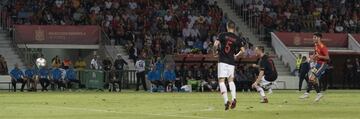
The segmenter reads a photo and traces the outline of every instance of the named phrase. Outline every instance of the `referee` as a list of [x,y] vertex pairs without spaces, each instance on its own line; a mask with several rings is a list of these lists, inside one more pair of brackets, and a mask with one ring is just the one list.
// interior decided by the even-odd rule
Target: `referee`
[[135,65],[137,80],[136,87],[136,91],[140,90],[139,89],[140,83],[141,80],[143,87],[143,88],[146,92],[147,90],[145,79],[145,60],[144,62],[143,57],[139,57],[139,59],[140,60],[136,61]]

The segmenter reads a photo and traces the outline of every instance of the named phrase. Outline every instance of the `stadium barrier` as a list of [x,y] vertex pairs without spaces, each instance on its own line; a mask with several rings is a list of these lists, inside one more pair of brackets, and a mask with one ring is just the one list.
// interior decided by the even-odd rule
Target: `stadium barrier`
[[296,67],[295,64],[296,58],[294,54],[287,48],[283,42],[279,39],[275,33],[271,32],[272,42],[271,40],[272,44],[273,48],[274,48],[275,52],[280,59],[282,61],[286,64],[285,65],[289,66],[292,72]]
[[93,25],[74,26],[70,25],[15,25],[15,31],[16,29],[15,36],[15,40],[16,40],[18,44],[64,44],[85,45],[94,45],[99,44],[101,33],[99,26]]
[[[81,71],[77,71],[78,75],[78,79],[85,85],[87,89],[104,89],[105,83],[106,83],[106,79],[112,78],[113,77],[109,77],[110,71],[98,70],[79,70]],[[119,81],[121,82],[121,87],[124,89],[129,89],[136,85],[136,71],[134,70],[121,70],[123,71],[117,70],[116,73],[117,77],[119,77]]]
[[[287,47],[312,47],[314,46],[313,37],[313,33],[306,33],[302,32],[298,33],[292,32],[275,32],[274,34],[278,37],[281,42]],[[328,47],[339,48],[347,48],[348,46],[348,35],[344,33],[324,33],[322,34],[323,36],[322,40]]]
[[[77,75],[77,79],[80,80],[83,85],[85,85],[86,89],[104,89],[106,79],[111,77],[108,77],[108,71],[100,70],[78,70],[80,71],[76,71]],[[136,83],[136,71],[134,70],[125,70],[121,71],[116,71],[118,75],[123,75],[118,77],[122,77],[120,78],[119,78],[121,82],[121,88],[124,89],[130,89],[135,87]],[[0,90],[9,90],[9,92],[12,88],[11,84],[11,80],[9,76],[1,76],[0,83]],[[41,89],[40,85],[38,83],[37,88],[40,89]],[[29,87],[25,86],[25,90],[26,89]],[[75,87],[75,89],[77,85],[74,85]],[[77,87],[77,88],[81,88],[79,87]]]
[[348,45],[349,49],[354,50],[356,52],[360,52],[360,43],[359,45],[360,39],[360,35],[358,34],[354,35],[350,34],[348,34],[348,38],[349,40]]

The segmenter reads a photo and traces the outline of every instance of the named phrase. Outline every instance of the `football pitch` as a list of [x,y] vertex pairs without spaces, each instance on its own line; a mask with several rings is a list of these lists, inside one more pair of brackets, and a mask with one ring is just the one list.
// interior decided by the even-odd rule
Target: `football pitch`
[[239,92],[237,97],[238,103],[237,108],[233,110],[224,111],[223,99],[218,92],[192,93],[154,93],[142,92],[124,91],[120,93],[87,91],[79,92],[54,92],[20,93],[0,92],[0,119],[360,119],[360,90],[331,90],[326,92],[324,98],[319,102],[314,103],[315,93],[311,94],[309,99],[301,100],[297,98],[303,93],[292,90],[275,90],[273,94],[269,95],[269,104],[261,104],[258,94],[254,92]]

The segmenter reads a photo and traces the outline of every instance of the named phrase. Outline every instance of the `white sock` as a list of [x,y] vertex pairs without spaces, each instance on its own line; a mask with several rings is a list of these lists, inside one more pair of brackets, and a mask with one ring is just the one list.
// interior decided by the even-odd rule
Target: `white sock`
[[259,92],[261,97],[265,97],[265,93],[262,87],[258,86],[256,86],[257,91]]
[[225,104],[228,102],[227,90],[226,86],[224,82],[221,82],[219,83],[221,95],[223,96]]
[[233,81],[232,81],[230,82],[229,83],[229,87],[231,92],[232,98],[232,100],[236,99],[236,87]]
[[269,87],[268,92],[272,92],[272,88],[270,88]]

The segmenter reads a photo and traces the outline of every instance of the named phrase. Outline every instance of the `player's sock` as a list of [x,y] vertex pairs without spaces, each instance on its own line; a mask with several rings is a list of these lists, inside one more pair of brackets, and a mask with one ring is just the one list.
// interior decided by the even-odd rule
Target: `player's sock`
[[265,93],[262,87],[258,86],[256,86],[257,91],[259,92],[261,97],[265,97]]
[[313,84],[314,87],[316,91],[316,93],[320,93],[320,88],[318,84]]
[[273,92],[271,86],[268,90],[268,94],[272,94]]
[[224,100],[225,105],[228,101],[227,90],[226,86],[224,82],[220,82],[219,84],[220,88],[221,95],[222,95],[224,99]]
[[233,81],[232,81],[230,82],[229,83],[229,87],[231,92],[232,98],[232,100],[236,99],[236,87]]

